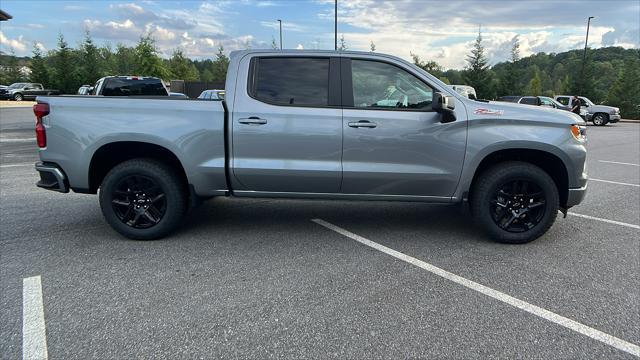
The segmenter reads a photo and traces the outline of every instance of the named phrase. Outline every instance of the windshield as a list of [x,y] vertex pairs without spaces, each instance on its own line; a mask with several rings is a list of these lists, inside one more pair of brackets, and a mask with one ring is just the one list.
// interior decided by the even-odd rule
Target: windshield
[[12,89],[23,88],[25,84],[23,83],[15,83],[11,85],[8,88],[8,89]]
[[581,99],[585,101],[589,106],[593,106],[595,104],[589,100],[589,99],[585,97],[581,97]]

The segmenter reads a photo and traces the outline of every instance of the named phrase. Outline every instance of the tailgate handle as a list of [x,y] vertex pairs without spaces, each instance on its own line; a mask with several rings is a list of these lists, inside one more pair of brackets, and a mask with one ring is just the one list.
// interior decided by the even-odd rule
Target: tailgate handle
[[348,125],[349,127],[358,128],[373,128],[377,127],[377,124],[373,122],[371,122],[367,120],[361,120],[357,122],[349,122]]
[[262,125],[267,124],[267,120],[266,119],[262,119],[258,117],[253,116],[248,118],[243,118],[239,119],[239,123],[243,124],[256,125]]

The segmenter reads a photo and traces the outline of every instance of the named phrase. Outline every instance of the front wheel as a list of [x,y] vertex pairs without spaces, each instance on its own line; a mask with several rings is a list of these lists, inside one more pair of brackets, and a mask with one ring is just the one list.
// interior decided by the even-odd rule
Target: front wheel
[[607,124],[608,122],[608,117],[606,114],[598,113],[594,115],[592,120],[594,125],[599,126],[603,126]]
[[134,159],[122,163],[114,167],[106,176],[101,184],[99,198],[102,212],[106,220],[117,232],[131,239],[143,240],[158,239],[173,231],[180,223],[186,211],[187,205],[187,194],[184,183],[171,167],[154,160],[148,159]]
[[16,93],[15,95],[14,93],[13,99],[16,101],[22,101],[24,98],[22,94],[18,93]]
[[558,190],[553,180],[545,171],[534,165],[527,163],[514,161],[502,163],[494,166],[481,174],[472,190],[471,199],[471,209],[476,222],[483,227],[490,236],[500,242],[515,244],[527,243],[536,239],[545,233],[554,223],[559,207],[559,197]]

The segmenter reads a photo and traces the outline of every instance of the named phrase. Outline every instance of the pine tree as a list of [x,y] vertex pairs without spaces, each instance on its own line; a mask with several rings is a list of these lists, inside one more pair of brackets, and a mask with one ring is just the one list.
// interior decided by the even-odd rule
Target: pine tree
[[217,58],[213,63],[212,71],[214,80],[219,81],[226,81],[226,75],[229,63],[229,59],[224,53],[224,48],[221,44],[218,48],[218,53],[216,54]]
[[189,81],[198,80],[199,75],[197,70],[191,60],[185,57],[181,49],[175,49],[170,60],[169,61],[171,73],[174,79]]
[[276,42],[275,37],[272,36],[271,47],[271,49],[279,49],[279,48]]
[[74,61],[72,51],[61,32],[58,37],[58,47],[55,52],[53,60],[53,74],[51,78],[55,88],[59,90],[64,94],[73,94],[76,92],[75,67],[73,61]]
[[163,79],[167,79],[170,75],[169,71],[164,65],[161,58],[158,56],[158,52],[155,46],[155,42],[148,33],[147,35],[140,38],[140,40],[135,48],[135,55],[136,65],[135,70],[137,75],[146,76],[154,76]]
[[488,98],[492,92],[488,70],[489,69],[488,60],[485,55],[485,49],[482,43],[482,37],[480,29],[478,35],[471,51],[471,54],[467,56],[466,60],[468,64],[465,70],[465,78],[468,84],[469,85],[475,88],[479,98]]
[[520,50],[519,35],[516,35],[512,40],[513,44],[510,53],[510,59],[512,63],[513,63],[517,62],[520,58]]
[[42,55],[42,51],[38,45],[38,44],[34,42],[32,52],[33,54],[31,62],[31,73],[29,77],[30,81],[36,83],[40,83],[44,85],[42,86],[48,87],[49,83],[49,73]]
[[94,44],[89,31],[86,31],[84,40],[80,48],[80,51],[82,63],[79,73],[80,73],[79,80],[84,84],[94,84],[102,75],[101,71],[104,67],[100,52],[96,45]]
[[375,52],[376,50],[376,46],[372,40],[370,42],[370,50],[371,52]]
[[536,69],[533,77],[530,81],[528,87],[528,95],[537,96],[541,95],[542,91],[542,85],[539,71]]
[[339,51],[344,51],[348,49],[348,48],[345,41],[344,36],[343,34],[342,34],[339,40],[338,52]]

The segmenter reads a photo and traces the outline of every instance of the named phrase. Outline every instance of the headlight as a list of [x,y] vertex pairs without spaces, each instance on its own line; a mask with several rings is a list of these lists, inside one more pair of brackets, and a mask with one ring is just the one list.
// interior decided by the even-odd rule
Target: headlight
[[586,126],[581,126],[576,124],[572,124],[570,128],[571,133],[575,139],[581,142],[586,142],[587,138],[586,131]]

